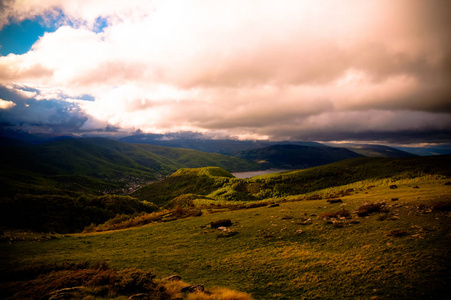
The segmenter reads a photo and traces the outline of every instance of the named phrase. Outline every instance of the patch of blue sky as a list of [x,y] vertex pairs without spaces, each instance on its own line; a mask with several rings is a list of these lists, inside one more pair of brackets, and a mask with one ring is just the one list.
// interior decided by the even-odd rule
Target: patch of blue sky
[[[80,25],[77,21],[66,17],[64,13],[60,12],[58,14],[45,19],[41,17],[37,17],[31,20],[27,19],[20,22],[15,22],[13,21],[9,24],[4,26],[0,32],[0,56],[6,56],[10,53],[20,55],[28,52],[35,43],[47,32],[53,32],[63,25],[68,25],[72,27],[77,27]],[[107,18],[100,17],[96,19],[93,28],[93,32],[100,33],[109,25]]]
[[95,97],[92,96],[88,94],[85,94],[80,97],[78,97],[76,98],[80,100],[91,101],[95,101]]
[[99,33],[103,31],[109,25],[108,22],[108,18],[98,17],[95,21],[93,28],[93,30],[95,33]]
[[0,33],[0,55],[5,56],[12,53],[20,55],[29,51],[35,42],[47,32],[54,32],[57,28],[55,25],[47,24],[40,18],[36,18],[32,20],[24,20],[20,22],[13,22],[3,27]]

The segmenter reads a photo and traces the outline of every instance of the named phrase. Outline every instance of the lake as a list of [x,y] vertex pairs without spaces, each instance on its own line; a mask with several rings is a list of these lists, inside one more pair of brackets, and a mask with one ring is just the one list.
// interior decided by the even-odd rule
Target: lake
[[256,176],[263,175],[280,172],[290,171],[291,170],[277,169],[267,169],[269,170],[257,171],[239,172],[231,173],[237,178],[250,178]]

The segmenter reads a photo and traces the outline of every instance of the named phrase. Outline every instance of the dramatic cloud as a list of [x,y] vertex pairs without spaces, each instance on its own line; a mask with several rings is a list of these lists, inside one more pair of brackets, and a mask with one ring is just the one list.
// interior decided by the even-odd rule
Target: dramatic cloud
[[[299,0],[293,1],[118,1],[10,0],[3,3],[1,27],[25,19],[39,18],[59,25],[58,29],[41,37],[26,54],[0,57],[0,84],[6,87],[22,86],[22,92],[28,91],[37,115],[21,114],[32,120],[53,116],[41,124],[48,124],[60,114],[66,118],[73,115],[77,121],[70,122],[76,130],[98,130],[102,128],[120,128],[158,133],[180,131],[189,131],[252,138],[327,140],[347,139],[394,141],[398,132],[400,138],[419,142],[427,136],[437,142],[451,140],[451,37],[449,33],[451,4],[447,1],[434,0],[366,1]],[[1,98],[16,104],[7,111],[23,109],[14,99]],[[95,101],[84,101],[87,94]]]

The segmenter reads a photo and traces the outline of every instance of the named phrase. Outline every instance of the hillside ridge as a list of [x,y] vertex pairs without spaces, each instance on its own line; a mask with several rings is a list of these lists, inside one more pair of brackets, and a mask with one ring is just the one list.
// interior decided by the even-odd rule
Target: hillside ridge
[[297,170],[258,176],[248,179],[242,179],[227,177],[215,177],[201,170],[176,172],[163,180],[147,185],[136,191],[132,195],[142,200],[152,201],[159,206],[163,206],[176,197],[186,194],[195,194],[208,197],[213,200],[252,201],[303,194],[330,187],[344,185],[368,179],[379,179],[393,177],[415,177],[424,174],[451,176],[451,156],[433,156],[431,157],[396,158],[376,158],[360,157],[302,170]]

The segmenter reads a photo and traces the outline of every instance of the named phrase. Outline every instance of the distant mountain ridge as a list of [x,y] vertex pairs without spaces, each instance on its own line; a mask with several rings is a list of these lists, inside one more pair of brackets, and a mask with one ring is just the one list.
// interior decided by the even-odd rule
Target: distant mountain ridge
[[242,140],[228,139],[209,139],[195,136],[187,137],[183,135],[175,135],[167,134],[169,135],[157,134],[139,134],[121,138],[118,140],[129,143],[141,143],[157,145],[180,148],[191,149],[205,152],[216,153],[235,156],[240,152],[253,149],[269,147],[270,146],[280,144],[288,144],[308,146],[319,147],[328,147],[328,146],[315,142],[310,142],[296,141],[292,142],[288,141],[284,142]]
[[365,156],[372,157],[400,158],[405,157],[413,157],[418,155],[411,153],[394,148],[383,145],[363,144],[346,143],[344,144],[329,144],[327,145],[335,147],[338,145],[341,147],[348,149],[354,152]]
[[237,157],[245,159],[251,162],[259,164],[263,168],[302,169],[327,164],[338,161],[351,158],[360,157],[361,155],[344,148],[306,146],[289,144],[283,144],[281,145],[275,145],[263,148],[249,150],[240,152]]

